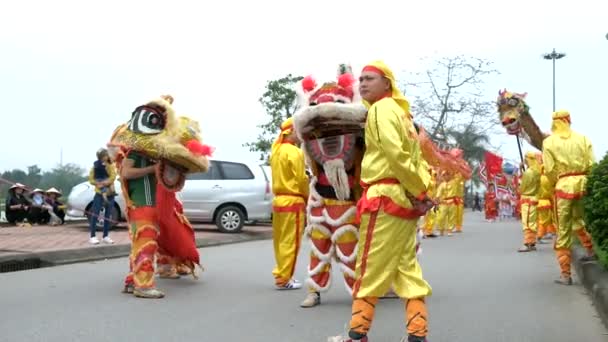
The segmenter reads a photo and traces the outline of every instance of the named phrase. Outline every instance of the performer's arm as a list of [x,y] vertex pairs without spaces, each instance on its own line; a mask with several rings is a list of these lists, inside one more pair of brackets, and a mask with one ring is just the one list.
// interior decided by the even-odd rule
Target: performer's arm
[[122,163],[121,170],[121,178],[126,180],[139,178],[151,173],[155,172],[156,165],[153,165],[142,168],[136,168],[134,165],[134,160],[129,158],[125,158]]
[[[373,111],[372,117],[367,121],[377,125],[375,130],[378,137],[378,142],[386,155],[390,166],[394,174],[406,191],[419,199],[423,199],[426,192],[426,186],[424,181],[419,172],[418,164],[413,163],[411,152],[415,143],[408,135],[403,124],[396,113],[390,109],[386,109],[376,106]],[[378,114],[379,110],[382,113]]]
[[592,144],[591,144],[590,140],[586,137],[585,136],[586,152],[587,152],[586,159],[587,163],[586,167],[586,171],[590,171],[591,168],[595,162],[595,157]]
[[555,168],[555,163],[554,158],[551,152],[547,147],[547,143],[548,139],[545,139],[543,143],[543,162],[545,173],[547,177],[550,182],[550,184],[555,185],[557,181],[557,176]]
[[91,168],[90,170],[88,179],[89,183],[95,186],[97,186],[97,183],[94,177],[94,168]]
[[297,182],[300,192],[303,196],[308,197],[309,191],[309,179],[306,173],[306,167],[304,158],[302,150],[298,150],[297,153],[290,154],[289,158],[291,166]]

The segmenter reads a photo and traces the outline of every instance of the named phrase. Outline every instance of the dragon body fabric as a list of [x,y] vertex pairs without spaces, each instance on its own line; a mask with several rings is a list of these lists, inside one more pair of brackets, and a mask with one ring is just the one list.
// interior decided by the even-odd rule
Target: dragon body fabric
[[[209,164],[207,157],[211,155],[212,149],[202,143],[198,122],[184,116],[178,118],[172,106],[173,98],[167,94],[136,108],[130,120],[116,128],[108,145],[110,153],[120,169],[122,160],[134,152],[156,163],[156,190],[154,206],[136,207],[130,197],[129,188],[129,180],[121,179],[123,191],[127,205],[127,218],[132,239],[131,266],[131,276],[137,277],[137,269],[154,269],[154,265],[138,265],[139,254],[153,249],[158,265],[169,265],[183,274],[191,273],[194,277],[195,266],[200,264],[199,254],[196,248],[194,230],[183,213],[183,208],[175,193],[183,188],[187,173],[207,172]],[[148,237],[147,243],[137,243],[140,237]],[[141,284],[142,287],[153,287],[148,275],[148,284]],[[145,226],[140,232],[142,224],[150,229],[146,232]],[[150,249],[155,241],[158,247]],[[133,280],[128,277],[127,284]]]

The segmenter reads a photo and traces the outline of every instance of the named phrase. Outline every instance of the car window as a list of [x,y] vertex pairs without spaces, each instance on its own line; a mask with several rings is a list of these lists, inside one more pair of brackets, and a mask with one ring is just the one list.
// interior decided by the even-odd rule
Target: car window
[[210,166],[207,172],[203,173],[198,173],[188,174],[187,177],[188,180],[214,180],[221,179],[220,172],[217,163],[213,162],[211,162]]
[[244,164],[227,162],[219,162],[222,168],[224,179],[229,179],[233,180],[242,179],[254,179],[254,176],[250,169]]

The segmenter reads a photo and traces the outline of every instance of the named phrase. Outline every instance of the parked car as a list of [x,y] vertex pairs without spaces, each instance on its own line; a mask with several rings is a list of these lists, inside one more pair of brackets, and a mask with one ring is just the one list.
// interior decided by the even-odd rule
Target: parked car
[[[236,233],[241,231],[245,222],[270,221],[272,208],[271,176],[268,166],[263,165],[217,160],[211,160],[208,172],[188,174],[183,190],[177,194],[183,204],[185,216],[192,222],[214,222],[219,230],[226,233]],[[87,182],[75,186],[68,197],[68,215],[78,217],[89,216],[94,194],[94,187]],[[119,181],[115,185],[118,194],[112,218],[114,222],[124,221],[126,217],[125,213],[126,207],[122,196]],[[102,222],[100,213],[98,221],[99,226]]]

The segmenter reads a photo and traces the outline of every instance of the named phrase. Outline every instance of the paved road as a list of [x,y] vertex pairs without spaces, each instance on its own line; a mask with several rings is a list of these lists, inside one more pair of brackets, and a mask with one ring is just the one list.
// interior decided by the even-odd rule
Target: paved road
[[[338,282],[324,298],[324,306],[312,309],[300,309],[298,305],[305,294],[304,290],[283,292],[273,290],[270,272],[273,264],[270,240],[203,249],[202,258],[207,270],[198,281],[188,279],[160,281],[160,287],[167,291],[168,297],[160,301],[141,300],[119,293],[127,260],[121,259],[20,272],[0,274],[0,341],[46,341],[50,342],[81,341],[130,341],[325,342],[328,335],[340,333],[350,316],[350,300]],[[429,302],[431,332],[429,339],[433,342],[489,342],[564,341],[606,342],[608,337],[582,286],[562,287],[551,283],[558,270],[549,245],[544,245],[538,253],[524,255],[515,253],[520,241],[520,231],[517,223],[495,224],[483,223],[479,214],[468,214],[465,234],[448,238],[425,240],[421,257],[425,274],[435,291]],[[370,342],[398,342],[403,334],[403,305],[397,299],[385,299],[380,302]],[[301,257],[297,274],[304,274],[306,259]]]

